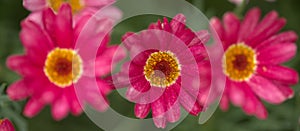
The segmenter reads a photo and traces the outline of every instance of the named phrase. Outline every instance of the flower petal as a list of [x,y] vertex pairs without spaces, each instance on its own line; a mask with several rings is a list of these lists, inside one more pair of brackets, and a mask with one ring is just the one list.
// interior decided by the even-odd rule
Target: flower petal
[[294,70],[286,67],[275,65],[260,65],[259,67],[258,65],[257,71],[259,74],[272,80],[276,80],[283,83],[290,85],[297,84],[299,79],[298,77],[298,73]]
[[25,106],[23,113],[24,115],[30,118],[34,117],[36,115],[41,111],[44,106],[44,103],[41,103],[39,100],[32,98],[30,99],[29,100]]
[[225,32],[226,41],[224,41],[228,44],[230,44],[236,42],[238,38],[238,33],[240,26],[240,22],[236,15],[233,13],[226,13],[223,17],[224,26]]
[[136,118],[137,117],[143,119],[149,114],[150,110],[150,104],[137,104],[139,103],[135,104],[134,110]]
[[293,43],[279,43],[281,44],[277,44],[266,47],[257,51],[258,53],[257,60],[258,58],[259,64],[267,65],[268,64],[280,64],[289,60],[293,57],[295,56],[297,49],[296,45]]
[[51,110],[53,118],[58,121],[64,118],[68,115],[69,107],[70,109],[66,96],[62,95],[64,96],[62,96],[55,101],[54,102],[52,105],[52,106]]
[[39,11],[45,8],[47,4],[46,0],[23,0],[23,6],[27,9],[31,11]]
[[295,32],[291,31],[285,31],[287,32],[283,32],[277,35],[275,35],[264,41],[256,47],[256,49],[265,48],[268,46],[275,44],[282,43],[292,43],[296,42],[297,38],[298,40],[298,36]]
[[29,61],[31,61],[27,56],[21,55],[12,55],[14,56],[10,56],[7,60],[7,64],[6,62],[7,67],[11,69],[12,70],[16,71],[18,73],[23,76],[33,76],[42,75],[44,74],[42,70],[43,69],[38,66],[34,65],[35,64]]
[[29,96],[29,92],[24,80],[20,80],[10,85],[7,90],[7,93],[10,99],[15,100],[22,100],[28,97]]
[[259,118],[262,119],[266,119],[268,114],[266,108],[264,106],[257,97],[252,91],[248,85],[246,85],[246,87],[244,89],[246,93],[246,96],[245,103],[242,108],[243,108],[243,109],[246,113],[250,115],[254,115]]
[[247,15],[246,13],[245,17],[241,25],[240,31],[239,32],[238,41],[243,41],[252,33],[254,29],[257,25],[260,18],[261,12],[259,8],[254,8],[247,12]]
[[253,76],[247,84],[248,84],[256,95],[270,103],[274,104],[278,104],[281,103],[287,99],[287,97],[283,95],[283,94],[278,88],[278,87],[268,80],[260,76]]

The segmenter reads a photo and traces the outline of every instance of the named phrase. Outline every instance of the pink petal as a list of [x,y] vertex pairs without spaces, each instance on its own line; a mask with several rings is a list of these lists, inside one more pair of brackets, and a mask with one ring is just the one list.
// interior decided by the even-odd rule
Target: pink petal
[[149,114],[150,110],[150,104],[135,104],[134,110],[135,114],[136,117],[139,118],[144,119]]
[[211,27],[214,28],[212,29],[216,31],[222,42],[223,40],[224,42],[225,36],[225,29],[224,29],[221,21],[219,21],[221,20],[215,17],[213,17],[210,21]]
[[258,22],[260,18],[261,12],[259,8],[252,8],[251,10],[247,12],[243,21],[241,24],[241,27],[239,33],[238,41],[244,41],[245,39],[246,38],[252,33]]
[[200,114],[199,113],[202,109],[202,108],[196,100],[196,99],[191,97],[185,90],[180,90],[180,95],[179,97],[180,103],[184,108],[187,111],[191,114],[196,116],[196,115]]
[[54,31],[56,27],[55,26],[56,16],[51,8],[47,8],[43,10],[42,15],[42,19],[43,25],[45,29],[49,34],[50,35],[52,36],[55,32]]
[[228,44],[235,43],[237,41],[238,33],[240,26],[240,22],[236,15],[233,13],[226,13],[223,17],[224,27],[226,35],[225,38],[226,36],[226,43]]
[[[63,48],[72,48],[74,43],[75,43],[74,39],[73,28],[72,17],[72,13],[70,5],[66,4],[63,4],[60,8],[57,14],[55,23],[54,32],[55,33],[51,34],[56,43],[55,43],[58,47]],[[48,16],[44,16],[44,18],[46,17]]]
[[[27,55],[32,59],[32,61],[39,65],[43,65],[48,52],[49,51],[54,48],[54,46],[50,38],[46,32],[34,22],[27,20],[25,20],[21,23],[22,29],[20,33],[20,38],[23,45],[25,46]],[[40,55],[35,55],[38,54]]]
[[276,20],[271,27],[262,32],[262,34],[261,34],[255,38],[255,39],[250,42],[253,42],[249,45],[252,45],[254,47],[258,45],[263,41],[273,35],[274,35],[283,28],[286,23],[286,20],[283,18],[279,18],[281,19]]
[[104,6],[110,4],[111,4],[116,0],[84,0],[84,4],[88,6],[97,6],[95,7]]
[[257,58],[259,62],[259,64],[279,64],[285,62],[289,60],[293,57],[295,56],[297,49],[296,45],[293,43],[279,43],[281,44],[277,44],[266,47],[262,49],[258,50],[258,54]]
[[287,99],[278,88],[278,87],[268,80],[260,76],[253,76],[248,83],[248,84],[256,95],[270,103],[275,104],[277,104],[281,103]]
[[241,83],[231,82],[229,89],[228,87],[229,92],[228,90],[229,93],[229,97],[233,104],[240,107],[245,104],[246,95],[244,90],[242,89],[245,88],[243,84]]
[[7,90],[7,93],[10,99],[18,101],[16,100],[22,100],[28,97],[29,96],[29,92],[27,87],[24,81],[25,80],[20,80],[10,85]]
[[165,90],[164,95],[166,107],[167,115],[167,120],[170,122],[175,122],[179,120],[180,118],[180,108],[178,94],[179,90],[177,90],[171,86],[172,87],[169,87]]
[[31,61],[27,56],[21,55],[13,55],[8,58],[6,63],[7,67],[11,69],[12,70],[16,71],[18,73],[23,76],[31,76],[44,75],[44,74],[41,67],[34,65],[35,64],[29,61]]
[[110,73],[113,68],[114,70],[114,65],[111,65],[114,63],[124,58],[126,54],[125,53],[123,50],[118,50],[118,47],[120,46],[112,46],[110,47],[104,47],[107,49],[103,49],[104,51],[96,58],[95,65],[96,68],[95,69],[96,76],[102,76],[106,75]]
[[[278,15],[276,11],[271,11],[271,12],[267,14],[261,22],[256,26],[254,30],[251,34],[246,40],[245,42],[248,44],[252,44],[252,42],[252,41],[256,40],[256,38],[262,35],[264,35],[263,33],[274,25],[274,24],[278,17]],[[253,44],[257,44],[255,43],[253,43]]]
[[33,98],[32,98],[30,99],[29,100],[25,106],[23,113],[24,115],[31,118],[38,114],[44,106],[45,105],[38,100]]
[[27,9],[31,11],[39,11],[43,9],[47,6],[47,1],[45,0],[23,0],[23,6]]
[[52,113],[53,118],[58,121],[66,117],[68,114],[70,108],[66,97],[64,96],[62,96],[56,100],[52,105],[51,111]]
[[167,122],[166,117],[161,116],[163,117],[157,117],[153,118],[154,124],[155,124],[157,128],[165,128],[166,126],[166,120]]
[[221,110],[226,111],[229,109],[229,99],[227,95],[223,94],[222,98],[220,102],[220,106]]
[[174,17],[171,21],[170,23],[172,30],[175,35],[179,35],[177,34],[181,32],[185,29],[186,18],[183,14],[179,14],[175,16]]
[[256,47],[259,51],[260,48],[265,48],[267,46],[274,45],[272,44],[285,43],[292,43],[296,42],[297,38],[298,40],[298,36],[295,32],[291,31],[285,31],[287,32],[283,32],[277,35],[275,35],[264,41],[259,45]]
[[268,78],[272,80],[276,80],[283,83],[290,85],[297,84],[299,79],[298,77],[298,73],[294,70],[286,67],[275,65],[262,65],[257,68],[257,72],[261,75]]
[[278,88],[283,94],[284,95],[289,99],[293,97],[294,95],[294,90],[291,88],[287,86],[279,85],[278,84]]
[[81,114],[83,110],[78,100],[74,87],[71,87],[65,90],[67,92],[65,92],[66,94],[70,109],[71,113],[76,116]]
[[12,122],[7,119],[5,119],[1,121],[0,124],[0,131],[15,131],[15,129],[12,123],[10,123]]
[[246,85],[245,89],[247,97],[246,95],[245,103],[247,103],[242,106],[244,107],[242,107],[245,112],[250,115],[257,115],[255,116],[261,119],[266,119],[268,114],[266,108],[264,106],[257,97],[254,93],[253,93],[248,85]]

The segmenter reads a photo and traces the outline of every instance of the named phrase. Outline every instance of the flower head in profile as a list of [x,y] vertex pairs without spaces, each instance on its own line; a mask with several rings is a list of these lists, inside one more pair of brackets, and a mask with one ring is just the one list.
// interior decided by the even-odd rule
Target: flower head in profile
[[12,123],[10,123],[12,122],[7,119],[3,119],[1,120],[0,118],[0,130],[3,131],[15,131],[15,129]]
[[[80,103],[87,103],[96,109],[101,111],[105,110],[108,106],[105,96],[110,92],[110,88],[103,79],[97,78],[97,87],[90,86],[88,81],[92,81],[93,79],[87,68],[91,66],[91,62],[84,60],[79,50],[75,49],[76,41],[83,27],[90,18],[91,17],[82,17],[73,28],[71,8],[68,4],[64,4],[56,14],[49,8],[43,11],[43,24],[40,25],[29,19],[25,19],[21,24],[22,28],[20,35],[21,42],[25,48],[25,54],[21,55],[14,55],[9,57],[7,61],[7,66],[12,70],[20,74],[22,78],[8,87],[7,92],[8,96],[13,100],[21,100],[29,98],[23,112],[25,116],[32,117],[36,115],[45,105],[50,104],[53,118],[59,120],[65,117],[70,111],[73,115],[77,115],[81,114],[82,110]],[[105,76],[110,72],[112,56],[115,51],[116,46],[107,47],[109,35],[103,36],[112,26],[113,22],[111,19],[103,17],[98,19],[94,28],[97,32],[90,31],[90,33],[81,33],[82,36],[92,40],[97,39],[104,38],[97,54],[95,65],[102,67],[100,68],[95,68],[96,76]],[[80,88],[74,88],[74,84],[80,84]],[[78,99],[76,95],[80,95],[82,99]],[[85,44],[90,44],[87,40]]]
[[225,90],[221,102],[221,109],[227,110],[229,101],[230,101],[235,105],[241,107],[248,115],[254,115],[259,118],[264,119],[267,117],[267,111],[261,101],[263,100],[272,104],[279,104],[292,97],[294,93],[290,86],[298,84],[298,75],[296,71],[287,67],[280,65],[295,56],[297,49],[295,43],[298,37],[293,31],[278,32],[282,29],[286,22],[285,18],[279,18],[277,12],[273,11],[269,12],[260,22],[260,15],[261,11],[257,8],[253,8],[248,12],[243,20],[239,20],[233,13],[226,13],[223,17],[223,24],[218,18],[214,18],[211,20],[211,24],[217,32],[223,44],[225,51],[223,55],[223,71],[227,78]]
[[182,107],[192,115],[198,115],[200,111],[202,111],[204,105],[202,93],[208,88],[207,84],[209,80],[206,79],[209,73],[201,72],[200,68],[204,70],[210,70],[210,65],[207,59],[207,53],[203,44],[210,38],[207,31],[192,32],[185,24],[185,16],[181,14],[177,14],[170,22],[165,18],[161,21],[151,24],[148,29],[138,33],[127,33],[123,38],[123,43],[129,52],[131,60],[125,64],[120,74],[128,77],[128,79],[114,78],[117,82],[128,82],[128,88],[126,94],[127,99],[135,103],[135,109],[134,107],[135,116],[142,119],[146,117],[152,109],[153,121],[158,128],[165,128],[167,122],[177,122],[180,118],[180,107]]

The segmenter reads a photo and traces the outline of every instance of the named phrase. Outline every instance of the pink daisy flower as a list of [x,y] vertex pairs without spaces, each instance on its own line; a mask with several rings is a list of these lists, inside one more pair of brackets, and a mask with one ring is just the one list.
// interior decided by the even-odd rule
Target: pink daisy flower
[[12,123],[7,119],[2,119],[4,120],[0,120],[0,130],[3,131],[15,131],[15,129]]
[[230,101],[235,105],[240,107],[244,110],[246,114],[253,115],[261,119],[267,118],[267,111],[261,101],[261,99],[272,104],[279,104],[292,97],[294,93],[290,86],[295,85],[298,81],[298,75],[296,71],[287,67],[282,66],[279,64],[286,62],[295,56],[297,49],[295,42],[298,37],[293,31],[289,31],[278,33],[286,23],[285,18],[279,18],[277,12],[273,11],[269,13],[259,22],[261,11],[257,8],[252,8],[245,16],[244,20],[240,20],[232,13],[226,13],[223,17],[223,23],[217,18],[212,18],[211,23],[219,35],[224,47],[225,51],[223,55],[223,71],[227,78],[226,86],[223,97],[221,101],[221,109],[226,110]]
[[[8,87],[7,92],[8,96],[13,100],[21,100],[29,98],[24,110],[24,115],[28,117],[34,117],[46,104],[50,104],[52,115],[55,120],[59,120],[65,117],[69,111],[74,115],[78,115],[81,114],[82,110],[80,103],[88,103],[96,109],[102,111],[106,109],[108,105],[105,99],[105,95],[109,93],[111,89],[104,81],[99,78],[97,79],[98,87],[91,87],[87,81],[91,81],[95,79],[89,73],[88,67],[92,67],[90,62],[85,61],[81,55],[79,50],[75,50],[75,43],[83,27],[90,18],[90,16],[82,17],[73,29],[72,20],[71,7],[67,4],[63,4],[56,15],[50,8],[43,10],[43,24],[40,25],[29,19],[25,19],[21,24],[22,28],[20,35],[21,42],[25,48],[25,55],[14,55],[8,58],[7,65],[10,69],[15,71],[22,76],[22,79],[14,83]],[[101,66],[103,68],[95,68],[96,76],[103,76],[109,74],[113,55],[117,47],[115,46],[107,47],[108,40],[108,36],[106,36],[99,49],[95,63],[97,66]],[[99,18],[95,26],[95,31],[90,31],[90,33],[82,33],[81,35],[86,38],[92,40],[100,39],[104,33],[109,31],[113,23],[111,19],[107,18]],[[74,88],[74,84],[80,85],[80,88]],[[83,100],[79,100],[76,95],[80,95]],[[85,44],[90,44],[87,40]]]
[[64,3],[66,3],[70,4],[73,13],[77,13],[84,9],[89,8],[94,8],[99,9],[99,7],[104,6],[113,2],[115,1],[113,0],[23,0],[23,4],[25,8],[29,10],[34,12],[37,11],[41,11],[46,8],[50,8],[57,12]]
[[185,15],[179,14],[174,17],[170,22],[165,18],[161,21],[159,21],[150,25],[148,30],[145,30],[138,34],[132,33],[127,33],[123,38],[123,43],[130,53],[131,61],[125,64],[119,75],[127,77],[129,78],[113,78],[114,81],[121,82],[127,81],[129,86],[126,93],[126,97],[135,104],[134,112],[136,117],[143,119],[149,114],[150,110],[152,110],[153,121],[158,128],[165,128],[167,122],[174,123],[180,119],[180,107],[182,107],[192,115],[198,115],[204,105],[203,97],[202,93],[207,90],[208,84],[207,80],[209,73],[205,72],[205,73],[199,71],[200,68],[204,70],[209,70],[210,66],[204,44],[209,38],[207,31],[193,32],[185,26]]

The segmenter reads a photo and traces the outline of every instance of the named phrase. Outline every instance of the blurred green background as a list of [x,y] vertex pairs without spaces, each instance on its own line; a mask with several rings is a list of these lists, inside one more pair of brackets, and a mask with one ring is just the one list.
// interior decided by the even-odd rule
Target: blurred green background
[[[248,116],[243,113],[241,109],[231,106],[229,112],[224,112],[217,110],[211,119],[206,124],[202,125],[197,125],[198,117],[189,116],[173,130],[176,131],[197,130],[208,131],[293,131],[300,130],[299,125],[300,103],[300,84],[294,87],[295,91],[295,97],[287,101],[280,105],[272,105],[265,103],[269,112],[269,116],[267,120],[259,120],[252,116]],[[9,84],[18,79],[19,78],[14,72],[10,71],[5,67],[5,63],[7,56],[17,53],[22,53],[23,49],[19,40],[20,22],[30,13],[22,7],[22,0],[0,0],[0,82]],[[92,131],[101,130],[91,121],[84,114],[78,117],[70,116],[63,120],[58,122],[54,121],[51,116],[49,107],[47,107],[38,115],[32,119],[24,118],[26,120],[29,131],[79,131]],[[281,16],[287,18],[287,24],[283,30],[293,30],[300,34],[300,0],[278,0],[274,3],[270,3],[263,0],[250,0],[250,3],[246,6],[246,10],[252,7],[256,6],[261,8],[264,14],[272,10],[278,11]],[[220,17],[227,11],[232,11],[235,9],[235,5],[230,3],[226,0],[189,0],[189,2],[193,4],[202,11],[209,17],[216,16]],[[117,27],[113,34],[113,39],[111,43],[120,43],[120,37],[124,32],[131,31],[137,31],[146,28],[149,23],[156,21],[158,17],[153,16],[149,17],[143,16],[143,17],[125,21]],[[109,95],[110,102],[111,100],[112,107],[122,114],[133,117],[133,104],[123,99],[115,92]],[[288,66],[300,71],[300,53],[293,60],[286,64]],[[0,107],[0,116],[4,116],[3,112]],[[133,22],[139,20],[138,24],[133,24]],[[22,105],[26,102],[18,102]]]

